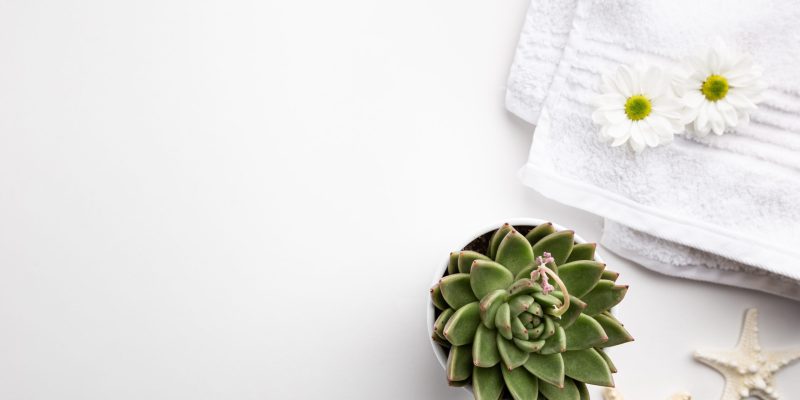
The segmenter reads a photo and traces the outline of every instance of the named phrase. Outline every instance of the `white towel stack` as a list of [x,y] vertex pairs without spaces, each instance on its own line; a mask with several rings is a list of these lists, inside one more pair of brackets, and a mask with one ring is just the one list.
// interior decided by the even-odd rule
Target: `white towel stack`
[[[523,182],[550,198],[598,214],[606,219],[602,244],[617,253],[661,273],[756,289],[800,300],[800,73],[796,73],[800,62],[800,9],[793,0],[707,1],[684,0],[660,1],[620,0],[532,0],[509,80],[507,107],[522,118],[537,125],[527,165],[521,171]],[[626,146],[612,148],[597,139],[598,127],[591,121],[592,101],[599,91],[601,74],[612,71],[619,65],[646,61],[667,68],[677,67],[681,59],[719,38],[751,57],[765,69],[764,78],[769,87],[759,108],[752,114],[750,123],[722,136],[710,135],[701,139],[680,136],[672,144],[635,154]]]

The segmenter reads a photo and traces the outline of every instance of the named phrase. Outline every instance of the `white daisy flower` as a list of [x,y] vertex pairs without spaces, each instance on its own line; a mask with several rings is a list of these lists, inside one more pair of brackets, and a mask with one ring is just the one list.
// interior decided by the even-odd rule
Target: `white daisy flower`
[[684,125],[681,121],[681,111],[683,107],[672,89],[670,76],[656,66],[639,65],[632,68],[622,65],[612,74],[602,76],[602,93],[595,101],[596,109],[592,115],[593,121],[601,126],[600,135],[601,140],[611,142],[611,146],[619,146],[628,142],[634,151],[639,152],[646,147],[654,147],[671,142],[674,135],[683,131]]
[[757,104],[762,100],[762,93],[766,86],[761,78],[763,70],[754,64],[749,56],[735,52],[720,41],[715,47],[687,58],[683,75],[676,80],[676,85],[681,101],[685,106],[684,123],[689,124],[691,134],[702,137],[713,131],[717,135],[722,135],[726,129],[736,127],[749,122],[749,113],[757,108]]

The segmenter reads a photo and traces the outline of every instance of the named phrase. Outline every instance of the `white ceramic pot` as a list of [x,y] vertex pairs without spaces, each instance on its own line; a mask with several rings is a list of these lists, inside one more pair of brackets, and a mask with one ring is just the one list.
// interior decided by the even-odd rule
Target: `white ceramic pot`
[[[446,252],[447,256],[441,266],[436,268],[434,276],[430,286],[434,286],[446,273],[449,262],[449,252],[462,249],[475,239],[487,233],[500,228],[504,223],[508,223],[513,226],[537,226],[551,221],[532,218],[513,218],[478,230],[471,235],[467,236],[466,240],[456,249],[451,249]],[[447,360],[448,353],[437,343],[431,339],[430,341],[434,352],[442,368],[446,370]],[[430,298],[427,303],[427,324],[429,337],[433,337],[433,327],[435,320],[435,308]],[[575,233],[574,239],[576,243],[587,243],[584,239]],[[569,229],[557,224],[553,223],[553,227],[558,231],[569,230]],[[604,262],[598,254],[595,254],[595,260],[599,262]],[[471,386],[469,385],[464,388],[471,392]]]

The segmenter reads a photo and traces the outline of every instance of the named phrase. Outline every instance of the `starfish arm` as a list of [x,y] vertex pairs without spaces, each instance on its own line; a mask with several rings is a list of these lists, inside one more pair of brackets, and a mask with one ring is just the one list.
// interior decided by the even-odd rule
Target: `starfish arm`
[[745,388],[741,378],[733,376],[726,376],[726,382],[721,399],[719,400],[742,400],[741,391]]
[[694,358],[718,371],[724,375],[728,372],[732,372],[736,370],[735,364],[737,360],[738,352],[724,351],[703,350],[694,352]]
[[613,388],[606,388],[603,393],[604,397],[604,400],[623,400],[623,396],[619,393],[619,391]]
[[743,324],[740,338],[738,343],[737,348],[749,351],[751,351],[760,347],[758,332],[758,309],[748,309],[746,312]]
[[775,351],[765,352],[764,354],[767,364],[772,371],[770,372],[777,372],[777,370],[794,362],[800,359],[800,349],[794,349],[796,350],[779,351]]
[[759,390],[755,396],[755,397],[759,398],[763,400],[779,400],[779,399],[778,395],[773,392],[773,393],[764,392]]

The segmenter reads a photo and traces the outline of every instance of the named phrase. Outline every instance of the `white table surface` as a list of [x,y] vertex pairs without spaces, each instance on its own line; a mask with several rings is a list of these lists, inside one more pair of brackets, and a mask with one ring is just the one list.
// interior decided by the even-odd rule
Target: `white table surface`
[[[0,2],[0,399],[468,399],[466,392],[448,387],[427,341],[425,307],[431,272],[472,229],[513,216],[543,217],[573,228],[590,241],[600,239],[601,219],[545,199],[521,186],[514,175],[526,158],[533,128],[507,113],[503,106],[505,80],[527,1],[229,1],[147,0],[133,2],[30,0]],[[760,307],[766,348],[800,346],[800,305],[768,295],[663,277],[600,250],[632,289],[619,314],[638,341],[613,353],[620,371],[616,381],[629,400],[659,400],[678,390],[689,390],[700,400],[717,400],[723,379],[689,357],[696,347],[733,347],[745,307]],[[800,366],[780,373],[778,386],[788,400],[800,396]]]

